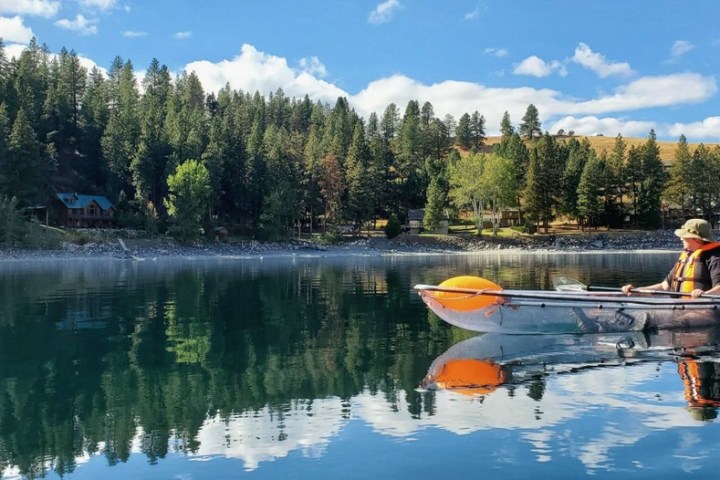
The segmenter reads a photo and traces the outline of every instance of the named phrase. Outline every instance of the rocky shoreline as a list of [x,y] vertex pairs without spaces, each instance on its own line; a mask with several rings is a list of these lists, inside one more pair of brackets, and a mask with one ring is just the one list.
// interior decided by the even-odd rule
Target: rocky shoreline
[[216,242],[193,246],[180,246],[169,240],[149,242],[133,239],[118,239],[80,244],[68,243],[55,250],[0,249],[0,261],[53,260],[99,258],[112,258],[142,260],[156,260],[166,258],[252,258],[268,256],[354,256],[456,254],[500,251],[515,252],[546,252],[550,253],[606,251],[610,252],[637,251],[679,250],[681,245],[671,230],[658,230],[649,232],[597,232],[581,235],[554,235],[520,236],[512,238],[474,237],[454,235],[441,236],[409,235],[404,234],[391,240],[380,237],[373,237],[348,240],[336,245],[326,245],[303,241],[269,243],[252,241],[238,242]]

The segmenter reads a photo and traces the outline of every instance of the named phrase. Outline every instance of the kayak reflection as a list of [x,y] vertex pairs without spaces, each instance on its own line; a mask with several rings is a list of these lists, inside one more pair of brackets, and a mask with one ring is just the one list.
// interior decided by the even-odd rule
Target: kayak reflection
[[447,390],[468,395],[488,395],[502,385],[511,385],[534,381],[546,375],[561,374],[594,367],[630,364],[649,361],[676,361],[685,389],[685,396],[693,416],[700,419],[716,418],[720,399],[720,326],[687,330],[664,330],[652,332],[633,332],[602,334],[517,335],[495,333],[486,333],[457,343],[434,360],[421,384],[422,388]]

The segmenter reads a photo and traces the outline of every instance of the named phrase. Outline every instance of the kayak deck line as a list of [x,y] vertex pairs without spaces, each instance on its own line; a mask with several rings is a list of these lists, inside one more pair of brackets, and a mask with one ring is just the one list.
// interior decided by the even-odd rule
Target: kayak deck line
[[[622,292],[613,292],[521,290],[506,290],[489,281],[475,282],[475,277],[455,277],[453,283],[437,285],[416,284],[414,288],[424,302],[438,317],[451,324],[470,331],[521,334],[540,333],[544,334],[641,331],[647,329],[670,329],[714,325],[720,325],[720,301],[713,298],[671,298],[655,296],[629,296]],[[483,288],[473,288],[476,284]],[[494,288],[485,288],[489,284]]]
[[489,296],[509,298],[546,299],[551,300],[596,302],[646,305],[663,307],[670,306],[676,306],[684,308],[689,305],[717,308],[720,304],[720,300],[702,299],[704,298],[692,299],[661,298],[651,297],[632,297],[620,292],[593,292],[570,294],[566,291],[522,290],[493,290],[485,289],[479,290],[475,289],[452,287],[446,287],[435,285],[416,284],[413,288],[421,292],[440,292],[464,294],[471,296]]

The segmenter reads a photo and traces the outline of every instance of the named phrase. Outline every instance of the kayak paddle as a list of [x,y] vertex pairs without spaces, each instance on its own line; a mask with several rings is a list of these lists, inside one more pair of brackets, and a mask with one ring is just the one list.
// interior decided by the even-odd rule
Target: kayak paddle
[[[575,279],[567,277],[557,277],[553,279],[553,284],[556,290],[561,291],[583,291],[616,292],[622,292],[622,287],[590,286],[584,284]],[[629,291],[635,293],[655,295],[661,295],[675,297],[691,297],[690,292],[681,292],[640,288],[634,288]],[[720,299],[720,295],[706,294],[700,296],[707,299]]]

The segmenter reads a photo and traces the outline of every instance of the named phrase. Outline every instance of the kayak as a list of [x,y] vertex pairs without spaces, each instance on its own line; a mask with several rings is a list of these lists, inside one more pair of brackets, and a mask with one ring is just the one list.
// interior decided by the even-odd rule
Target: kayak
[[542,375],[575,372],[585,368],[627,365],[646,361],[676,361],[680,364],[689,361],[706,361],[717,362],[720,351],[720,326],[688,329],[634,332],[544,335],[517,335],[497,333],[485,333],[457,343],[434,360],[421,384],[422,388],[447,390],[473,395],[490,393],[501,385],[533,380]]
[[[441,319],[455,326],[475,332],[494,332],[518,334],[546,334],[640,331],[650,329],[673,329],[715,325],[720,323],[720,298],[713,296],[691,299],[687,297],[669,298],[652,295],[626,295],[621,292],[599,292],[571,289],[549,290],[504,290],[495,283],[479,277],[463,276],[452,278],[438,285],[418,285],[414,287],[426,305]],[[675,292],[653,292],[658,293],[686,295]]]

